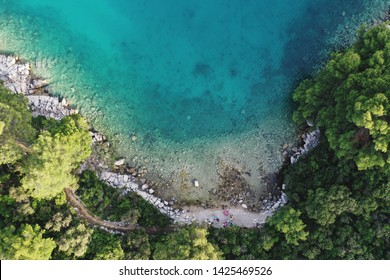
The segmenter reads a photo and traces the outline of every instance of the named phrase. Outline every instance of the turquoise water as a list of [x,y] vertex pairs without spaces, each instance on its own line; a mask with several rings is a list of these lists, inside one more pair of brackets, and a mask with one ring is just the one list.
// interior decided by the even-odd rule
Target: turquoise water
[[[290,121],[291,105],[291,91],[297,80],[311,73],[326,57],[331,49],[352,39],[354,31],[361,23],[378,18],[389,8],[390,1],[341,0],[276,0],[272,1],[250,0],[163,0],[56,0],[0,0],[0,51],[13,52],[32,62],[35,72],[49,79],[52,91],[73,101],[96,127],[117,140],[118,152],[126,156],[132,164],[144,164],[151,168],[150,176],[158,177],[173,189],[200,176],[206,178],[202,182],[210,188],[218,184],[218,166],[222,160],[243,170],[259,170],[259,166],[267,171],[274,171],[281,162],[280,145],[293,142],[294,128]],[[248,179],[250,185],[261,185],[261,173]],[[137,135],[137,141],[131,141],[131,135]],[[185,179],[176,179],[185,171]]]

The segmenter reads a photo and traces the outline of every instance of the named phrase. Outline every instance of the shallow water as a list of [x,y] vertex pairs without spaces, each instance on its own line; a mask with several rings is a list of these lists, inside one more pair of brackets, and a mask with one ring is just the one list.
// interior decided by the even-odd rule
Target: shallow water
[[[297,80],[311,73],[326,57],[331,49],[352,40],[355,28],[364,22],[378,17],[389,8],[390,1],[362,0],[277,0],[271,1],[249,0],[180,1],[176,0],[57,0],[0,0],[0,50],[13,52],[33,62],[35,72],[50,79],[52,91],[69,99],[80,107],[82,113],[89,117],[95,127],[111,136],[117,145],[118,153],[126,156],[133,165],[146,165],[149,169],[149,178],[155,180],[161,195],[168,197],[175,196],[189,200],[208,200],[208,191],[221,184],[219,176],[227,164],[243,172],[247,183],[256,192],[261,192],[266,174],[277,171],[282,159],[280,146],[294,143],[294,127],[290,120],[291,109],[291,91]],[[196,178],[200,181],[201,188],[194,189],[190,181]],[[136,141],[130,140],[133,135],[138,136]]]

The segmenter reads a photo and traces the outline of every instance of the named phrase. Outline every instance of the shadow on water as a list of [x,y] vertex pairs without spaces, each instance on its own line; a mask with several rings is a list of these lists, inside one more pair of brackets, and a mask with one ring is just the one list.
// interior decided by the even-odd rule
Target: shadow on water
[[346,0],[342,1],[336,0],[317,0],[309,3],[302,18],[304,20],[292,22],[287,32],[293,34],[293,38],[285,45],[281,65],[281,71],[286,76],[291,76],[298,80],[312,73],[313,66],[317,65],[327,57],[334,46],[328,45],[326,38],[337,29],[338,25],[343,23],[349,16],[361,13],[364,7],[363,0]]

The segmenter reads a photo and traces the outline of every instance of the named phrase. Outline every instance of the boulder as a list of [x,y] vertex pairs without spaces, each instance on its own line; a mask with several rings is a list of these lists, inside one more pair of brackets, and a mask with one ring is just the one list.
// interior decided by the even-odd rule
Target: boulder
[[288,201],[287,195],[283,192],[282,191],[281,200],[282,205],[285,205]]
[[121,158],[121,159],[116,160],[114,164],[116,166],[120,166],[124,165],[125,161],[125,158]]
[[199,187],[199,181],[196,179],[194,179],[193,182],[194,187]]

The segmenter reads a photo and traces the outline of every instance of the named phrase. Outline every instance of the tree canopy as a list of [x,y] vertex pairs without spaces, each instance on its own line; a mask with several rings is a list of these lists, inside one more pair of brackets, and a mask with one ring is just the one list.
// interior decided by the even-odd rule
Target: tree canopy
[[214,260],[222,258],[219,250],[207,240],[207,229],[203,228],[188,227],[186,228],[181,228],[176,232],[169,234],[160,242],[155,245],[155,249],[153,253],[153,258],[161,260]]
[[298,245],[300,240],[306,240],[309,234],[310,233],[304,230],[306,226],[300,218],[301,212],[290,207],[286,206],[276,212],[268,221],[269,225],[274,226],[276,230],[284,234],[286,241],[291,244]]
[[75,115],[63,118],[56,127],[52,127],[49,131],[43,131],[31,148],[31,153],[27,160],[26,164],[21,168],[25,175],[21,182],[24,189],[30,192],[31,196],[38,198],[52,198],[59,194],[65,188],[77,189],[77,179],[73,174],[74,170],[91,154],[91,140],[86,122],[79,116]]
[[383,167],[388,173],[390,169],[390,152],[389,148],[390,138],[390,29],[385,23],[366,31],[361,29],[357,42],[351,47],[343,52],[335,53],[324,69],[318,73],[314,79],[304,81],[295,91],[293,97],[299,104],[298,110],[294,114],[294,120],[299,123],[303,123],[307,119],[314,119],[319,127],[323,129],[331,147],[339,158],[346,159],[353,159],[360,171],[376,167]]
[[28,109],[26,98],[22,96],[13,94],[1,86],[0,87],[0,164],[14,163],[21,158],[28,148],[27,147],[34,139],[36,134],[31,124],[32,116]]
[[45,231],[41,229],[38,225],[33,226],[28,224],[24,224],[18,230],[12,225],[1,230],[0,231],[0,259],[32,260],[45,260],[49,259],[53,250],[56,246],[55,242],[49,238],[43,238],[42,235]]

